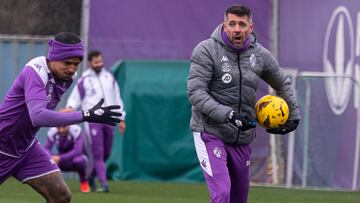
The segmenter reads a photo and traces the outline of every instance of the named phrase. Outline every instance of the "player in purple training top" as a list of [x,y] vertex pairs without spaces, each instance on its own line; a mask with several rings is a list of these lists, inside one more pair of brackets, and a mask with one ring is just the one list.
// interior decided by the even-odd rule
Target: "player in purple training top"
[[64,126],[85,121],[90,122],[106,123],[114,125],[120,121],[118,118],[122,114],[117,112],[112,111],[120,108],[120,106],[112,106],[102,107],[103,99],[97,104],[89,110],[77,111],[65,113],[53,111],[64,93],[70,86],[79,64],[83,60],[84,50],[83,43],[79,37],[72,33],[58,33],[54,39],[48,41],[49,48],[48,56],[37,57],[29,61],[18,75],[0,106],[0,184],[4,182],[7,178],[11,176],[24,183],[28,184],[38,192],[49,202],[71,202],[71,193],[62,176],[59,168],[40,144],[35,136],[40,127]]
[[[80,188],[81,192],[90,192],[90,188],[87,181],[86,176],[86,170],[88,159],[85,154],[84,147],[84,142],[83,135],[81,131],[81,127],[78,125],[72,125],[68,126],[53,127],[48,130],[48,134],[46,142],[44,147],[52,158],[62,171],[74,171],[78,173],[80,181]],[[54,154],[52,153],[52,149],[55,144],[58,153]],[[69,112],[73,110],[67,109],[63,109],[59,112]]]

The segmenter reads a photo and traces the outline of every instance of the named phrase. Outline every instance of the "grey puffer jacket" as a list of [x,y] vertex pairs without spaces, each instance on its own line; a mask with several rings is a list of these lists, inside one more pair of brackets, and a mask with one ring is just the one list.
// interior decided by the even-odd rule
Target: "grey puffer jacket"
[[217,136],[226,143],[235,144],[248,144],[255,138],[255,129],[244,131],[240,130],[228,121],[228,117],[231,111],[236,111],[253,119],[256,120],[255,106],[256,100],[256,92],[260,78],[269,84],[276,92],[280,96],[288,103],[290,110],[289,120],[300,119],[299,109],[291,86],[291,82],[270,52],[261,45],[257,43],[255,34],[252,32],[252,43],[248,50],[242,52],[238,52],[228,47],[221,37],[222,24],[215,29],[210,38],[201,42],[194,48],[191,59],[190,71],[187,84],[189,100],[192,106],[192,114],[190,124],[191,129],[196,132],[207,132]]

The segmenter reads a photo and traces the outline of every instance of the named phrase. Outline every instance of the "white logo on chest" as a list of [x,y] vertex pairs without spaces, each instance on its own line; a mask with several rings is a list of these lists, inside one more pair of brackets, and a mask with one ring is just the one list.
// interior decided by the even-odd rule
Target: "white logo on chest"
[[54,91],[54,84],[50,83],[49,85],[47,98],[48,100],[48,104],[51,100],[51,96]]
[[48,94],[47,97],[47,102],[48,104],[51,100],[51,94]]
[[222,81],[225,83],[230,83],[232,79],[232,76],[228,73],[224,74],[222,77]]
[[229,64],[229,60],[226,56],[222,56],[222,59],[220,61],[221,70],[224,72],[230,72],[231,70],[231,66]]
[[222,56],[222,58],[220,62],[223,63],[224,62],[228,62],[229,60],[226,56]]
[[230,67],[229,63],[223,63],[221,66],[221,70],[224,72],[230,72],[231,70],[231,65]]

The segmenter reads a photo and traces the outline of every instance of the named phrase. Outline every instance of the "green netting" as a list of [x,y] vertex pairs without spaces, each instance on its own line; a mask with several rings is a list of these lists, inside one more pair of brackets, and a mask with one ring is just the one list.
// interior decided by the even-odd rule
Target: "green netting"
[[127,127],[124,136],[115,135],[112,154],[108,162],[108,175],[113,179],[152,180],[163,180],[187,182],[199,181],[203,180],[202,173],[196,155],[193,140],[192,133],[189,127],[189,122],[191,113],[186,91],[186,84],[189,68],[189,61],[120,61],[113,68],[113,72],[119,83],[122,98],[124,102],[127,115],[126,119]]

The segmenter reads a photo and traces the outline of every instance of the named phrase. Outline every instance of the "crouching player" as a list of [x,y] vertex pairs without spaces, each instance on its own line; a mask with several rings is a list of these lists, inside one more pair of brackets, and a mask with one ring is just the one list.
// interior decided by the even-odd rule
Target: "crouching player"
[[[62,171],[66,171],[68,172],[73,171],[78,173],[80,181],[80,188],[81,192],[90,192],[90,188],[86,179],[86,169],[88,161],[87,157],[84,152],[84,144],[83,135],[81,131],[81,127],[78,125],[71,125],[69,126],[53,127],[48,130],[48,134],[46,142],[44,148],[49,154]],[[55,144],[57,151],[56,155],[52,153],[52,149]],[[63,109],[59,112],[70,112],[71,110],[67,109]]]

